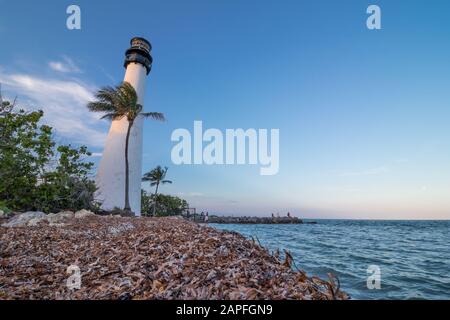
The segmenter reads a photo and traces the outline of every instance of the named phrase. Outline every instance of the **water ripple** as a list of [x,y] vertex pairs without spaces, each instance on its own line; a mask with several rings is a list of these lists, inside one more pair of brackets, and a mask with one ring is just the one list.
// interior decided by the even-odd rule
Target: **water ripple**
[[[333,273],[339,277],[343,289],[356,299],[450,299],[450,225],[450,221],[367,221],[323,220],[316,225],[215,225],[215,227],[239,232],[248,237],[258,238],[262,244],[273,251],[277,249],[288,249],[292,254],[297,265],[311,274],[326,278],[328,273]],[[378,265],[381,269],[381,290],[371,290],[367,288],[368,265]]]

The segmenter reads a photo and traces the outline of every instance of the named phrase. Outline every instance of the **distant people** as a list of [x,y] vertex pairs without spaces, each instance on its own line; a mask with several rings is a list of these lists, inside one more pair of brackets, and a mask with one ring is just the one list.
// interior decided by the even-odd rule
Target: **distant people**
[[275,217],[274,213],[271,213],[272,219],[275,218]]
[[290,212],[288,212],[287,215],[288,218],[292,218]]
[[209,218],[209,214],[207,211],[206,214],[204,218],[204,222],[207,223],[208,223]]

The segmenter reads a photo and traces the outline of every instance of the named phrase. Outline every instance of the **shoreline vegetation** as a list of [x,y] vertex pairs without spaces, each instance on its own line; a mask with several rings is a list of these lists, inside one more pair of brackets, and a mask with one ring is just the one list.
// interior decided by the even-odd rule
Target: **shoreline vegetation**
[[[221,231],[205,225],[192,222],[178,216],[157,218],[141,217],[99,216],[85,209],[75,213],[69,211],[47,215],[37,212],[31,212],[13,215],[0,219],[0,250],[2,258],[0,270],[0,299],[51,299],[126,300],[130,299],[219,300],[251,300],[274,299],[317,300],[349,299],[348,295],[341,291],[339,281],[331,275],[329,281],[307,276],[304,271],[297,269],[289,252],[273,252],[235,232]],[[81,282],[80,289],[72,290],[66,285],[70,276],[67,272],[70,266],[80,268]]]

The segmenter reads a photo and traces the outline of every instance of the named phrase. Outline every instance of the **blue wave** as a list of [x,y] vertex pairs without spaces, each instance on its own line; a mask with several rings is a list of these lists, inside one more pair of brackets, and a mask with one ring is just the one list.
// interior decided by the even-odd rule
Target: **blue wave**
[[[316,225],[215,225],[215,227],[238,232],[248,237],[258,238],[262,244],[271,250],[286,249],[291,252],[297,265],[310,274],[326,278],[330,272],[338,276],[341,282],[341,287],[355,299],[441,299],[450,300],[450,221],[362,221],[340,220],[322,220]],[[371,265],[378,265],[381,271],[381,290],[371,290],[367,288],[367,268]]]

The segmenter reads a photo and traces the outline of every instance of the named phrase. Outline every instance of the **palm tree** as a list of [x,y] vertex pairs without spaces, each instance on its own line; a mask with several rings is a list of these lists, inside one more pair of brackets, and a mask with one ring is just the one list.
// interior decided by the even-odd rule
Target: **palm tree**
[[161,184],[172,184],[172,181],[168,180],[165,180],[165,179],[168,169],[166,166],[164,169],[160,166],[157,166],[157,167],[149,172],[145,173],[142,179],[143,182],[150,182],[150,186],[154,187],[155,186],[154,200],[153,211],[153,216],[155,216],[157,198],[159,186]]
[[164,121],[165,117],[162,113],[154,112],[143,112],[143,106],[138,103],[138,96],[133,86],[127,82],[123,82],[122,84],[115,87],[104,87],[95,94],[96,100],[88,104],[88,109],[93,112],[99,112],[104,113],[102,119],[120,120],[126,117],[128,121],[128,126],[125,144],[125,198],[125,204],[124,211],[127,213],[132,213],[129,198],[129,163],[128,159],[129,139],[132,127],[137,117],[141,116],[145,118],[150,118],[157,120]]

